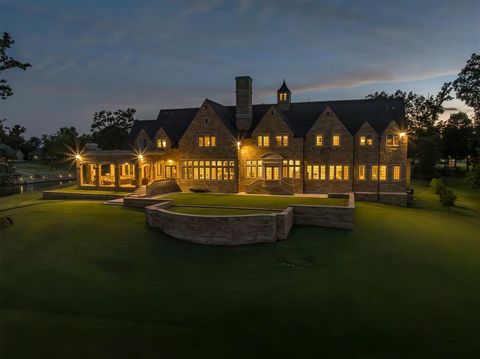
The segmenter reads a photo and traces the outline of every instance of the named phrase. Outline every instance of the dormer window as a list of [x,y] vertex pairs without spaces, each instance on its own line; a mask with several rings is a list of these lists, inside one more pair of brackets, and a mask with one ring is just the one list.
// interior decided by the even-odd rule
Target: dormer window
[[288,135],[276,135],[275,138],[275,145],[278,147],[287,147],[288,145]]
[[339,146],[340,146],[340,134],[338,133],[334,133],[332,136],[332,146],[336,147]]
[[166,138],[158,138],[157,141],[157,148],[161,149],[165,149],[167,146],[167,142]]
[[371,146],[373,143],[373,136],[371,135],[363,135],[361,136],[360,137],[360,146]]
[[148,139],[143,137],[139,137],[141,138],[138,138],[138,145],[139,149],[143,150],[143,149],[147,148],[148,144]]
[[269,135],[261,135],[257,136],[257,143],[258,147],[268,147],[270,146],[269,141]]
[[387,135],[386,138],[386,145],[389,146],[399,146],[399,135],[393,134],[395,135]]

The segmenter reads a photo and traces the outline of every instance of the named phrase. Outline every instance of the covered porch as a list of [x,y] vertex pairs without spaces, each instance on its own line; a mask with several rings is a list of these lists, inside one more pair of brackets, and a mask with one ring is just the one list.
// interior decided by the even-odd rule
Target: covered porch
[[150,153],[136,154],[135,152],[126,150],[116,150],[114,151],[95,151],[87,152],[77,157],[76,162],[78,184],[78,188],[87,189],[133,191],[143,186],[146,186],[157,180],[172,178],[176,178],[177,174],[177,164],[170,160],[163,160],[163,153]]

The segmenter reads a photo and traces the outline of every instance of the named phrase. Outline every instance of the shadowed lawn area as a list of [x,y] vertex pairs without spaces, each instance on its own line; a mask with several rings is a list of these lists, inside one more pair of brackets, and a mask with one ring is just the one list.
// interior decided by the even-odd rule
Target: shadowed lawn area
[[133,193],[130,191],[131,192],[126,191],[106,190],[98,190],[94,188],[90,189],[92,190],[86,189],[78,189],[76,184],[75,186],[71,186],[55,189],[49,190],[46,192],[53,192],[74,193],[82,193],[103,194],[112,194],[127,195]]
[[479,264],[480,194],[467,189],[458,180],[446,180],[459,197],[458,206],[449,212],[441,208],[436,198],[424,184],[416,185],[417,205],[413,208],[401,208],[374,203],[357,203],[355,231],[347,231],[309,227],[293,227],[288,240],[273,244],[236,247],[209,247],[176,240],[146,226],[144,211],[106,205],[93,201],[55,201],[3,212],[13,218],[14,226],[0,232],[1,358],[352,358],[475,358],[479,355],[480,315]]
[[321,205],[334,205],[341,206],[346,205],[347,200],[343,198],[328,198],[292,196],[267,196],[245,195],[219,194],[197,193],[177,193],[173,194],[168,194],[161,197],[163,199],[170,199],[174,201],[174,204],[204,205],[209,206],[227,206],[242,207],[263,208],[284,209],[290,204]]

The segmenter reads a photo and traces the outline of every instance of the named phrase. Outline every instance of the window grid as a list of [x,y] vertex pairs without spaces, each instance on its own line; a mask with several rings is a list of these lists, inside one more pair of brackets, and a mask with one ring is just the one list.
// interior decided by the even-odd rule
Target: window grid
[[181,160],[182,168],[182,179],[207,180],[235,180],[235,161],[221,160]]
[[283,173],[282,174],[283,178],[294,178],[298,179],[301,178],[301,171],[300,160],[283,160],[283,170],[282,168]]
[[261,135],[257,136],[257,145],[260,147],[268,147],[270,146],[269,141],[269,135]]
[[288,145],[288,135],[276,135],[275,138],[275,145],[278,147],[287,147]]
[[263,171],[262,162],[261,160],[247,160],[246,163],[246,178],[261,178],[262,176]]
[[198,146],[201,147],[215,147],[216,145],[216,136],[214,135],[202,135],[198,136]]

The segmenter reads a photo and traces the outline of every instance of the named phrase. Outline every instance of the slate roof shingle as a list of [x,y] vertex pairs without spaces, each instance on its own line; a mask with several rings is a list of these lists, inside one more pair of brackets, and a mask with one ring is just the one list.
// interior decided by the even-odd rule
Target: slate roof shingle
[[[276,107],[294,132],[296,137],[304,137],[323,111],[329,106],[353,136],[366,120],[380,135],[392,121],[396,122],[402,130],[406,128],[404,105],[402,99],[363,99],[361,100],[351,100],[329,101],[290,103],[289,110],[283,111]],[[181,108],[179,109],[165,109],[160,111],[156,120],[144,121],[136,121],[128,137],[128,145],[132,145],[142,128],[152,140],[159,129],[163,128],[175,147],[197,112],[200,108]],[[208,99],[206,103],[210,104],[232,135],[236,136],[238,132],[235,127],[235,106],[225,106]],[[252,126],[249,131],[238,133],[240,137],[248,137],[272,105],[276,104],[259,104],[252,106]]]

